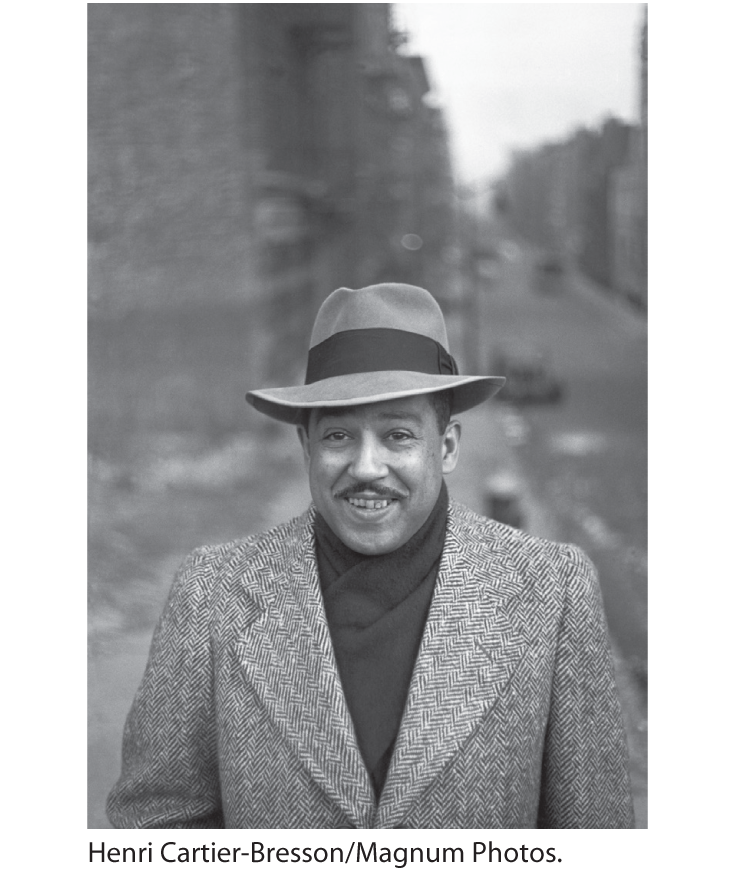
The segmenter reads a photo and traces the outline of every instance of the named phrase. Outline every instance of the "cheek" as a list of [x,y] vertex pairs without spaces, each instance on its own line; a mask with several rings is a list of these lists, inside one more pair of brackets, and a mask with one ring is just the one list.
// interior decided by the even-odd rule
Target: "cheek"
[[339,474],[345,463],[340,463],[339,458],[333,455],[320,453],[312,454],[312,458],[309,466],[309,475],[312,480],[324,482],[332,479]]
[[440,453],[427,446],[410,457],[406,457],[404,463],[395,467],[396,473],[404,476],[412,482],[414,489],[431,489],[437,478],[442,477],[442,461]]

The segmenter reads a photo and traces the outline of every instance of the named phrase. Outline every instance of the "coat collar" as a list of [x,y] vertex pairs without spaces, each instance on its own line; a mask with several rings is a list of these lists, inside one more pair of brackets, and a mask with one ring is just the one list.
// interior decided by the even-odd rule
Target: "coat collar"
[[493,559],[493,542],[478,548],[476,526],[467,510],[450,500],[447,534],[432,604],[415,667],[394,755],[379,805],[375,804],[370,779],[360,754],[341,686],[322,603],[313,540],[314,507],[288,526],[289,533],[275,550],[280,558],[253,568],[247,549],[229,564],[243,579],[250,604],[239,636],[238,651],[243,667],[271,718],[315,780],[357,828],[388,828],[398,826],[412,805],[455,754],[499,696],[523,655],[523,631],[508,603],[521,589],[517,574],[499,556]]
[[378,811],[377,825],[382,828],[396,827],[408,812],[411,806],[456,754],[482,718],[496,702],[521,659],[525,645],[522,628],[508,603],[521,589],[519,577],[493,553],[498,542],[478,546],[478,530],[463,507],[451,501],[445,546],[434,596],[416,663],[400,730]]

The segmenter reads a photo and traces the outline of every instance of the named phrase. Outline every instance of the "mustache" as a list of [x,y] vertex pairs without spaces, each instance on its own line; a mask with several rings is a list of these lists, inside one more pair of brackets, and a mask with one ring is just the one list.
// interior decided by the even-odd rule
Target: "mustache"
[[356,484],[343,488],[334,495],[338,498],[361,497],[368,492],[373,496],[398,499],[405,498],[406,495],[392,488],[377,484]]

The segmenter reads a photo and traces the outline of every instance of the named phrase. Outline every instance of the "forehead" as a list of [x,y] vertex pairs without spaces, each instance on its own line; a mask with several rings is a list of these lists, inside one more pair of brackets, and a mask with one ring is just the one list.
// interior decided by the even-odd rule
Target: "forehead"
[[420,395],[379,402],[352,406],[345,406],[330,408],[317,408],[312,411],[310,421],[317,425],[337,421],[358,421],[362,423],[375,423],[404,421],[416,424],[423,424],[429,419],[433,419],[433,410],[430,399],[425,395]]

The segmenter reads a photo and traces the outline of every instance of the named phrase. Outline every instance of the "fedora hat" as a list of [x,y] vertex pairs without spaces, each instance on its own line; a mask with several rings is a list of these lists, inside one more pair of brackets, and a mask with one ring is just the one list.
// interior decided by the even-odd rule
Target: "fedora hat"
[[448,390],[452,393],[452,413],[465,411],[488,399],[500,389],[505,380],[502,376],[461,376],[449,351],[445,322],[439,305],[428,291],[408,284],[382,283],[359,289],[339,288],[329,295],[318,311],[311,337],[304,385],[250,390],[245,399],[257,410],[282,422],[299,423],[304,410],[322,407],[352,406]]

